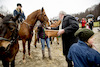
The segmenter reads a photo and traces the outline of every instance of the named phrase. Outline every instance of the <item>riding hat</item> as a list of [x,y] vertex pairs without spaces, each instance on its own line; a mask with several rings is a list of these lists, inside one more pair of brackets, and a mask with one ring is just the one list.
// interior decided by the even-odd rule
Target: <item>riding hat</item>
[[21,7],[23,6],[19,3],[17,3],[17,6],[21,6]]

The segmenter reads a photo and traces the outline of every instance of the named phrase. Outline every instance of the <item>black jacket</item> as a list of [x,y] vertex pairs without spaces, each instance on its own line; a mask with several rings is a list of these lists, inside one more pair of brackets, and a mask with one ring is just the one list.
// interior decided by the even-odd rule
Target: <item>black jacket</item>
[[[79,28],[78,21],[73,17],[69,15],[65,15],[67,16],[64,16],[62,24],[62,29],[66,30],[65,31],[65,32],[66,33],[62,34],[62,38],[63,50],[63,54],[66,55],[68,54],[68,51],[70,47],[72,44],[77,42],[78,40],[79,39],[75,37],[74,34]],[[54,29],[59,29],[59,26],[55,28],[51,28]]]

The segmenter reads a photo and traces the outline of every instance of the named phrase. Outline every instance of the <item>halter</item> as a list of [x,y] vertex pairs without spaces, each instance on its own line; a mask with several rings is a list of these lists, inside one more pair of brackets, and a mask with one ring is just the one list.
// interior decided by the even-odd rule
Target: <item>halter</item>
[[5,52],[9,53],[10,48],[15,42],[16,44],[16,40],[20,37],[16,36],[18,37],[14,40],[10,40],[2,37],[0,37],[0,42],[2,40],[10,42],[4,50],[5,50]]
[[32,25],[26,22],[23,22],[29,26],[35,26],[33,25]]
[[[13,45],[16,41],[18,39],[19,36],[16,37],[15,35],[13,35],[13,32],[10,37],[11,37],[11,40],[8,39],[3,37],[0,37],[0,41],[4,40],[5,41],[11,42],[7,45],[7,47],[4,49],[5,50],[5,52],[9,52],[10,46]],[[6,25],[7,23],[14,23],[14,24],[17,24],[14,22],[13,21],[7,21],[7,22],[5,22]],[[14,31],[15,33],[17,32],[18,33],[18,31],[17,31],[17,26],[16,26]],[[10,30],[11,31],[11,30]],[[15,31],[16,31],[16,32]]]

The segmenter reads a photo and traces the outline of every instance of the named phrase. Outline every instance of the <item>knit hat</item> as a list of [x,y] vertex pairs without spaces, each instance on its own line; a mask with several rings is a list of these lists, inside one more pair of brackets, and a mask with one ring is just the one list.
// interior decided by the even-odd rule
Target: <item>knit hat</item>
[[74,35],[77,37],[79,37],[80,40],[83,41],[87,42],[88,40],[94,33],[92,30],[84,28],[77,30]]
[[17,6],[21,6],[21,7],[23,6],[19,3],[17,3]]

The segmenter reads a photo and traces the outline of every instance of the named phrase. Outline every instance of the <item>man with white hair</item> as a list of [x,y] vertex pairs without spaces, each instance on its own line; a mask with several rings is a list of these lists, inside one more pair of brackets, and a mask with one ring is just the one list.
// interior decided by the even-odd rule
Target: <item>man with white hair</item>
[[[59,17],[62,22],[62,28],[58,31],[58,36],[62,35],[63,54],[66,57],[66,60],[68,62],[68,67],[72,67],[72,62],[68,60],[67,56],[70,47],[74,43],[77,43],[78,40],[78,38],[75,37],[74,34],[79,29],[78,21],[73,17],[69,15],[66,15],[66,13],[64,11],[62,11],[59,13]],[[56,30],[59,29],[59,26],[55,28],[51,28],[52,29]],[[49,28],[50,28],[50,27]]]

